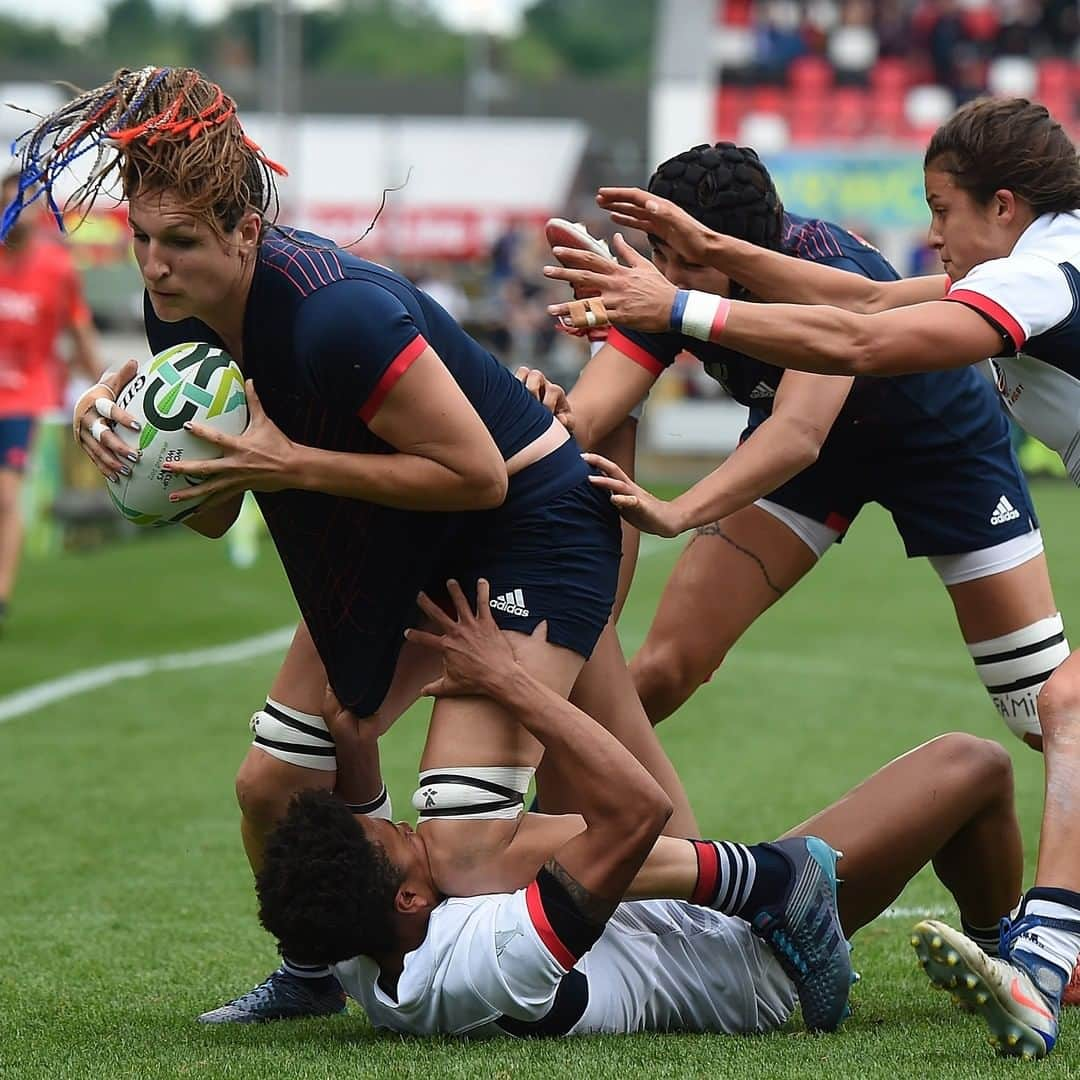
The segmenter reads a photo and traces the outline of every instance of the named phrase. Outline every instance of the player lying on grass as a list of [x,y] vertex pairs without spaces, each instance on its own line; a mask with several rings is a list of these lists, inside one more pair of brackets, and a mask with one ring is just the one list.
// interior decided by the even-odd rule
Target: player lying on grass
[[[1073,479],[1080,483],[1080,302],[1080,158],[1066,131],[1041,104],[1016,98],[970,101],[935,132],[924,155],[924,184],[930,215],[928,242],[941,256],[946,275],[877,283],[830,267],[805,265],[708,230],[667,201],[634,189],[602,190],[600,200],[619,222],[661,237],[685,259],[723,272],[773,304],[749,304],[697,290],[678,290],[626,244],[615,245],[633,266],[624,267],[581,251],[559,256],[569,267],[547,267],[548,274],[601,299],[613,321],[649,332],[672,328],[782,367],[827,374],[888,376],[915,371],[940,371],[988,362],[1004,405],[1024,428],[1058,452]],[[1001,997],[974,989],[971,1002],[994,1025],[994,1001],[1010,1003],[1023,1036],[1001,1044],[1003,1053],[1046,1055],[1055,1044],[1063,994],[1080,954],[1080,738],[1080,655],[1074,652],[1055,669],[1012,685],[1016,691],[1045,679],[1037,704],[1047,774],[1036,881],[1002,935],[1008,963],[994,968]],[[1023,645],[1002,650],[993,661],[1009,666],[1027,654]],[[967,967],[969,948],[957,941],[956,963]],[[566,304],[549,309],[553,315],[567,314]],[[972,971],[978,988],[986,980]]]
[[[411,631],[410,638],[441,650],[446,670],[426,691],[439,696],[492,695],[531,732],[577,797],[582,816],[552,819],[551,856],[539,859],[535,879],[514,893],[448,899],[433,883],[426,830],[350,814],[344,803],[321,791],[299,794],[269,840],[257,884],[262,922],[286,950],[336,964],[339,978],[377,1027],[413,1034],[535,1035],[652,1030],[758,1032],[776,1029],[790,1015],[806,965],[824,962],[813,988],[801,987],[803,1016],[824,1029],[839,1020],[850,974],[845,944],[831,916],[832,848],[843,848],[839,919],[849,935],[882,912],[919,868],[931,861],[968,921],[989,927],[1019,895],[1022,858],[1008,755],[996,744],[960,734],[945,735],[899,758],[774,845],[755,845],[756,850],[789,855],[800,877],[788,885],[782,933],[757,878],[731,875],[747,850],[739,845],[659,837],[670,803],[656,784],[618,742],[526,672],[490,619],[485,583],[480,583],[476,616],[453,586],[457,622],[423,600],[442,637]],[[736,913],[725,901],[741,883],[751,901]]]

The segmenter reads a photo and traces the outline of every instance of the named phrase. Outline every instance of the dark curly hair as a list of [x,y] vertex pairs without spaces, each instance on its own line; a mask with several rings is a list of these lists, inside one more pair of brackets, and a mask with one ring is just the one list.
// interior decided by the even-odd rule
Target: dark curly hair
[[779,250],[781,246],[783,206],[770,175],[754,150],[727,142],[698,145],[661,163],[648,182],[648,190],[675,203],[711,230],[741,239],[762,247]]
[[359,955],[371,955],[394,947],[396,937],[393,925],[394,898],[404,876],[379,847],[368,839],[346,806],[326,790],[311,790],[295,794],[283,819],[268,838],[263,866],[256,876],[260,923],[278,940],[280,951],[306,963],[335,963]]

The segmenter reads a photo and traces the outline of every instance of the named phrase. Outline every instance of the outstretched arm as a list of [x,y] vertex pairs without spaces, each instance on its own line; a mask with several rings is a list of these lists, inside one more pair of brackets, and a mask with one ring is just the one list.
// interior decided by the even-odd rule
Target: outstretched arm
[[[653,333],[672,328],[699,339],[713,341],[781,367],[825,374],[864,375],[889,375],[967,366],[1000,352],[1003,335],[978,313],[959,303],[939,300],[872,314],[858,314],[835,307],[741,302],[695,291],[677,290],[652,264],[617,236],[613,246],[626,265],[605,261],[588,253],[563,249],[559,257],[567,265],[545,267],[545,273],[601,297],[611,321]],[[555,316],[568,315],[567,304],[554,304],[547,309]]]
[[592,476],[591,483],[611,491],[611,500],[626,522],[648,533],[668,537],[717,521],[773,491],[814,462],[851,390],[852,379],[790,372],[782,377],[771,415],[720,466],[675,499],[666,502],[647,492],[615,463],[597,454],[584,454],[586,461],[603,472],[604,476]]
[[762,300],[806,304],[825,304],[860,313],[870,313],[940,299],[946,294],[948,280],[945,274],[884,282],[869,279],[860,274],[791,257],[730,236],[712,232],[673,202],[638,188],[601,188],[596,201],[609,212],[616,224],[641,230],[660,239],[689,262],[718,268]]

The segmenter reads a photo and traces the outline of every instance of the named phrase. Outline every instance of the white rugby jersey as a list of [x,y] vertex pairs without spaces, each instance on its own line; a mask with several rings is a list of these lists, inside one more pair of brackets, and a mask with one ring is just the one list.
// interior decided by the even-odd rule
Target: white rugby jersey
[[447,899],[433,911],[424,943],[406,956],[395,1000],[378,985],[379,967],[365,956],[335,966],[344,989],[362,1005],[375,1027],[416,1035],[506,1035],[624,1033],[648,1030],[739,1033],[762,1032],[778,1028],[792,1012],[796,998],[794,987],[766,946],[752,935],[746,923],[681,901],[634,901],[619,905],[596,944],[576,963],[547,921],[534,884],[516,893]]
[[1060,454],[1074,483],[1080,485],[1080,212],[1041,215],[1022,233],[1010,256],[982,263],[950,287],[946,298],[976,309],[1002,331],[1006,344],[1003,354],[988,361],[1002,400],[1020,425]]

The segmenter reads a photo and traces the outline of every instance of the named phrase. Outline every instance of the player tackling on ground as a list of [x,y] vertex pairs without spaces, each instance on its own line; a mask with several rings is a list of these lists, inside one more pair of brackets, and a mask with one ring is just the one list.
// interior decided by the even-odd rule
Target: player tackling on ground
[[[446,673],[426,690],[437,696],[492,694],[544,745],[546,754],[578,793],[582,817],[554,819],[564,833],[533,882],[517,892],[458,899],[443,896],[432,879],[425,831],[350,814],[344,803],[318,791],[299,795],[269,842],[257,884],[263,922],[285,948],[336,963],[339,977],[376,1026],[411,1034],[541,1035],[641,1031],[761,1032],[778,1028],[794,1008],[796,989],[782,967],[797,971],[812,957],[783,934],[770,936],[771,952],[757,935],[770,922],[764,895],[739,918],[717,912],[733,885],[722,868],[733,845],[659,837],[670,803],[654,781],[616,740],[524,671],[490,618],[485,582],[480,584],[476,616],[453,587],[457,622],[425,603],[443,637],[410,631],[409,635],[442,651]],[[1007,910],[1019,892],[1022,858],[1008,755],[994,743],[955,733],[930,742],[893,762],[773,847],[791,853],[815,852],[827,865],[831,847],[843,847],[838,913],[850,934],[882,912],[919,868],[930,860],[967,918],[986,922]],[[803,895],[815,930],[802,935],[827,952],[834,923],[823,917],[829,896],[809,874],[788,893],[788,918]],[[802,1009],[811,1026],[832,1027],[847,987],[822,978],[815,998],[803,991]]]

